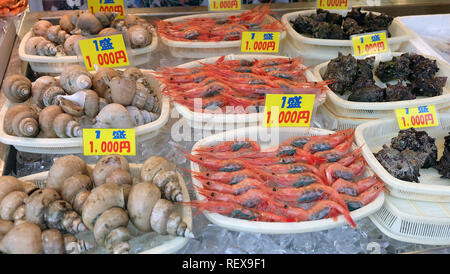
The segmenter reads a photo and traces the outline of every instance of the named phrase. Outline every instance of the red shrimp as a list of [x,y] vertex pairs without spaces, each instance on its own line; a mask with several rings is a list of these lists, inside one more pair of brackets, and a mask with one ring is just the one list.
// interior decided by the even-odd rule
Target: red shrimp
[[257,180],[253,179],[247,178],[237,183],[232,185],[212,180],[198,179],[202,184],[204,188],[209,190],[227,194],[239,195],[244,193],[251,189],[259,189],[264,191],[269,194],[271,188],[266,185],[267,184],[262,181]]
[[187,206],[191,206],[198,209],[196,215],[200,214],[202,211],[206,210],[210,212],[217,213],[230,217],[252,221],[273,222],[292,222],[293,220],[288,218],[271,213],[263,211],[253,208],[247,208],[242,206],[237,203],[233,202],[225,202],[210,200],[209,201],[205,199],[206,200],[187,202],[181,203]]
[[381,181],[375,176],[371,176],[366,178],[365,178],[356,182],[350,182],[341,178],[338,179],[330,186],[340,193],[346,194],[352,196],[357,196],[368,189],[375,184]]
[[368,189],[356,197],[345,194],[340,194],[341,196],[344,200],[349,210],[352,211],[367,205],[377,198],[380,193],[385,190],[385,185],[383,182],[379,182],[374,185],[373,185]]
[[[350,129],[348,129],[348,130],[340,132],[340,133],[325,139],[312,140],[305,144],[303,148],[304,150],[309,151],[313,153],[321,151],[325,151],[330,150],[334,148],[338,145],[342,143],[352,137],[354,133],[354,130]],[[349,131],[353,133],[348,134]]]
[[338,163],[334,163],[329,166],[326,170],[326,176],[328,184],[329,186],[333,183],[335,179],[341,178],[347,180],[352,180],[362,174],[366,165],[366,160],[365,162],[364,158],[360,157],[359,159],[354,162],[354,163],[347,167],[343,165]]
[[225,141],[217,145],[206,147],[201,147],[194,150],[194,151],[199,152],[209,152],[213,153],[222,152],[232,152],[243,151],[258,152],[262,149],[261,148],[258,142],[247,139],[246,139],[241,140]]

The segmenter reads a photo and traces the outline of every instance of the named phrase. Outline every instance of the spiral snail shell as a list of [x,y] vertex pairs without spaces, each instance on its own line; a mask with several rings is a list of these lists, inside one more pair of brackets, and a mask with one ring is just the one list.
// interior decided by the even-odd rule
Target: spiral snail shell
[[7,134],[22,137],[32,137],[37,136],[39,132],[38,115],[36,111],[32,107],[28,105],[20,104],[21,105],[16,105],[9,109],[6,113],[4,121],[4,129]]
[[72,65],[65,68],[62,72],[60,76],[60,84],[63,89],[69,94],[73,94],[77,91],[90,88],[92,84],[92,78],[90,73],[83,67],[79,65]]
[[31,95],[31,90],[32,84],[30,80],[26,77],[22,75],[18,74],[14,74],[6,77],[3,82],[3,90],[6,97],[11,101],[15,103],[20,103],[26,101]]

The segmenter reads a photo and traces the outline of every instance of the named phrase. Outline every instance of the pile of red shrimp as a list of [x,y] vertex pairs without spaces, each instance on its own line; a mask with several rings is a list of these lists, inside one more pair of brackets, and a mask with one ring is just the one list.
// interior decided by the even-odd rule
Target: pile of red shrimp
[[273,222],[296,222],[316,220],[330,217],[335,218],[342,213],[350,225],[356,226],[349,213],[374,201],[385,188],[385,184],[375,176],[363,177],[366,163],[360,154],[361,148],[352,151],[354,129],[350,129],[323,136],[304,136],[292,138],[274,148],[262,150],[257,142],[248,139],[224,142],[215,146],[197,148],[191,155],[185,152],[187,158],[201,166],[202,172],[191,171],[193,177],[202,183],[202,187],[196,187],[198,192],[207,199],[188,203],[201,211],[206,210],[231,217],[249,220]]

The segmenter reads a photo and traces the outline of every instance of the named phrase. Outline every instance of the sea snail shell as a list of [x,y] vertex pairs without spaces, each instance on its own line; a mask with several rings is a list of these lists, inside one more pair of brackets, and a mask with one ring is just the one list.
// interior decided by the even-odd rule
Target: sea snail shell
[[11,101],[15,103],[20,103],[26,101],[31,95],[31,90],[32,84],[30,80],[26,77],[22,75],[18,74],[14,74],[6,77],[3,82],[3,90],[6,97]]
[[60,84],[63,89],[69,94],[73,94],[77,91],[90,88],[92,84],[92,78],[90,73],[83,67],[79,65],[72,65],[65,68],[62,72],[60,76]]

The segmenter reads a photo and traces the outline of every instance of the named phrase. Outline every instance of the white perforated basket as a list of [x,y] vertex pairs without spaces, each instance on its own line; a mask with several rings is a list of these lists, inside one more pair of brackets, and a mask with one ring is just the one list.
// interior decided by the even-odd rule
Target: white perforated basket
[[386,235],[394,239],[405,242],[430,245],[446,245],[450,244],[450,203],[438,202],[429,202],[405,200],[396,198],[386,195],[385,201],[381,209],[369,217],[374,224]]
[[[15,105],[8,100],[6,100],[0,112],[0,141],[5,144],[12,145],[19,151],[46,154],[62,154],[83,153],[83,141],[81,137],[77,138],[38,138],[20,137],[9,135],[4,131],[3,125],[6,113],[9,108]],[[160,86],[149,70],[140,70],[145,74],[146,74],[153,89],[156,93],[161,104],[161,113],[159,118],[155,121],[135,128],[135,132],[136,142],[143,142],[157,135],[160,128],[166,124],[169,118],[170,106],[169,98],[161,94]],[[31,105],[32,103],[30,98],[26,103]]]
[[[392,138],[397,136],[399,131],[398,121],[394,118],[384,118],[359,125],[355,132],[355,141],[359,146],[364,145],[362,149],[362,154],[370,167],[387,185],[391,196],[407,199],[423,201],[446,202],[450,202],[450,179],[444,179],[434,168],[420,169],[419,183],[409,182],[397,179],[387,172],[384,168],[372,154],[381,150],[383,144],[389,145]],[[450,114],[446,113],[438,113],[439,122],[439,126],[435,127],[431,127],[416,129],[425,131],[432,137],[436,139],[436,145],[438,149],[438,161],[442,155],[444,146],[444,137],[448,135],[450,131]]]
[[[438,110],[439,109],[450,106],[450,79],[448,79],[443,89],[443,93],[439,96],[429,97],[420,96],[413,100],[407,100],[392,102],[355,102],[347,100],[348,95],[341,96],[332,91],[331,89],[327,88],[327,104],[333,112],[347,117],[360,118],[380,118],[392,115],[395,109],[409,107],[415,107],[423,105],[429,105],[434,104]],[[433,60],[437,60],[437,63],[439,70],[436,75],[450,77],[450,66],[438,59],[432,56],[424,55],[424,56]],[[327,62],[319,65],[314,68],[314,74],[318,81],[323,81],[322,75],[323,77],[329,62]],[[377,85],[384,87],[386,85],[382,82],[374,75]],[[379,54],[376,58],[374,72],[380,62],[380,58]],[[394,52],[391,56],[399,56],[404,53]]]
[[[338,217],[336,221],[331,218],[313,221],[283,223],[277,222],[270,222],[250,221],[228,217],[220,214],[203,211],[203,213],[212,223],[230,230],[248,232],[274,234],[297,233],[303,233],[324,230],[334,228],[346,224],[346,221],[342,215]],[[260,143],[262,149],[264,149],[278,145],[282,142],[292,137],[299,136],[327,135],[334,132],[329,130],[314,128],[280,128],[272,129],[259,127],[250,127],[233,130],[213,135],[205,138],[199,141],[193,146],[192,150],[205,146],[212,146],[224,141],[246,138],[257,141]],[[352,218],[356,221],[372,214],[378,210],[382,205],[384,201],[384,193],[381,193],[376,199],[367,205],[350,213]],[[199,165],[191,161],[191,170],[196,171],[200,171]],[[202,188],[201,182],[192,177],[193,184]],[[197,199],[201,200],[206,199],[202,195],[196,192]],[[374,174],[369,170],[367,170],[366,175]]]
[[[191,127],[201,129],[214,129],[223,131],[229,129],[238,128],[246,126],[255,126],[261,124],[264,113],[236,114],[205,113],[199,113],[191,111],[190,109],[178,103],[174,103],[174,106],[179,113],[183,116]],[[238,55],[230,54],[225,57],[225,60],[249,60],[260,59],[283,58],[289,58],[284,56],[268,55]],[[192,68],[200,66],[202,62],[208,64],[216,62],[219,57],[208,58],[176,66],[180,68]],[[320,97],[316,99],[314,107],[315,108],[322,104],[325,100],[326,96],[324,92]],[[316,81],[316,79],[310,70],[306,70],[305,74],[308,81]]]
[[323,123],[322,127],[325,128],[335,130],[344,130],[350,128],[356,128],[360,125],[367,122],[372,121],[376,119],[364,118],[353,118],[339,115],[333,112],[330,108],[327,101],[317,110],[317,115],[319,120]]
[[[178,250],[185,246],[189,240],[189,238],[169,236],[170,235],[158,235],[155,233],[152,234],[156,234],[151,239],[152,243],[149,243],[149,245],[154,247],[139,253],[144,254],[161,254],[174,253]],[[41,188],[45,187],[48,175],[48,171],[19,178],[18,179],[31,182]],[[192,231],[192,211],[190,206],[175,205],[178,212],[183,220]],[[189,194],[184,180],[182,176],[178,172],[178,175],[183,197],[183,202],[189,202],[190,200]],[[140,176],[140,170],[143,164],[134,164],[130,163],[130,172],[133,178],[133,181],[137,181]],[[89,165],[89,167],[93,169],[96,165]]]
[[[348,54],[352,52],[352,44],[351,40],[323,39],[308,37],[295,31],[290,22],[300,15],[306,16],[316,13],[316,10],[305,10],[296,12],[288,13],[282,16],[281,21],[286,28],[287,34],[287,38],[297,50],[299,56],[304,57],[302,56],[308,57],[310,54],[329,59],[337,57],[339,51],[344,54]],[[403,24],[399,24],[398,20],[395,17],[391,25],[388,29],[391,33],[391,37],[387,39],[390,50],[395,51],[399,49],[402,43],[408,41],[409,35],[407,31],[405,31]],[[341,14],[345,16],[347,13],[346,11]],[[378,15],[381,13],[373,12],[374,14]],[[332,11],[331,12],[336,13],[336,11]]]
[[[84,64],[82,57],[74,56],[44,56],[25,54],[25,46],[28,39],[33,36],[31,31],[24,36],[19,46],[19,56],[21,60],[29,62],[32,70],[36,72],[43,73],[61,73],[65,67],[70,65],[77,64]],[[143,48],[139,48],[135,49],[127,48],[127,53],[129,60],[130,66],[139,66],[147,63],[151,58],[151,52],[157,48],[158,42],[158,37],[155,32],[152,32],[152,41],[150,45]]]
[[[160,36],[162,43],[167,46],[172,56],[176,57],[198,59],[230,54],[237,54],[241,52],[241,40],[232,41],[210,42],[193,42],[172,40],[162,36]],[[224,18],[244,12],[243,10],[238,12],[228,13],[214,13],[202,14],[183,16],[166,19],[163,21],[170,22],[179,22],[194,18],[206,17],[207,18]],[[264,19],[263,24],[268,24],[274,22],[276,19],[271,16],[268,16]],[[280,35],[280,43],[286,37],[286,33],[284,30]]]

